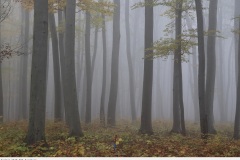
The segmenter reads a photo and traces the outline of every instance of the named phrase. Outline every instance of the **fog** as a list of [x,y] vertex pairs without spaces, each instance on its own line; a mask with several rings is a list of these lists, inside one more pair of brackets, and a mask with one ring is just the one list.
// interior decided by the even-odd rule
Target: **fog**
[[[5,56],[1,63],[3,94],[3,122],[23,120],[20,104],[22,103],[22,95],[26,95],[27,99],[27,118],[29,114],[32,54],[33,50],[33,9],[26,10],[19,2],[11,1],[11,10],[8,16],[1,23],[1,44],[10,44],[14,54],[7,58]],[[234,123],[236,104],[236,59],[235,55],[236,51],[235,46],[236,42],[234,30],[239,30],[234,27],[234,22],[239,20],[235,16],[234,9],[235,11],[235,0],[219,0],[217,11],[217,28],[216,47],[216,76],[215,80],[213,109],[214,117],[214,123]],[[173,52],[166,56],[153,59],[152,113],[152,121],[158,120],[165,121],[172,121],[173,115],[173,66],[174,62]],[[144,7],[132,8],[140,0],[130,0],[130,14],[129,12],[131,57],[134,75],[134,98],[137,121],[141,119],[142,106],[144,62],[144,24],[145,20],[144,15],[145,12]],[[117,122],[121,120],[132,120],[131,109],[131,102],[129,76],[129,67],[127,57],[126,34],[125,9],[125,0],[120,0],[120,40],[117,97],[116,108],[116,118]],[[85,53],[85,42],[86,12],[78,7],[76,8],[75,37],[75,67],[78,105],[81,123],[85,123],[87,81]],[[182,63],[182,78],[185,121],[199,122],[198,111],[198,93],[195,88],[197,83],[194,79],[194,74],[198,75],[198,57],[197,55],[194,63],[193,49],[198,47],[194,46],[189,49],[189,54],[184,54],[185,59]],[[103,50],[102,29],[100,25],[97,31],[98,36],[97,40],[96,59],[90,63],[95,63],[92,76],[91,121],[99,121],[101,100],[103,75]],[[51,34],[49,30],[48,39],[47,83],[46,104],[46,120],[54,120],[54,107],[55,101],[54,78],[54,70]],[[113,16],[106,16],[106,42],[107,46],[106,59],[106,71],[105,115],[107,116],[111,82],[111,73],[113,38]],[[170,8],[167,6],[159,5],[154,7],[154,16],[153,39],[156,41],[162,38],[174,38],[175,33],[173,28],[171,34],[166,34],[164,31],[169,23],[176,21],[163,13]],[[204,30],[208,31],[209,1],[203,0]],[[27,52],[23,50],[25,45],[24,41],[26,12],[29,12],[29,31]],[[93,55],[95,43],[95,26],[91,22],[90,39],[90,47],[91,59],[93,59]],[[195,11],[189,11],[182,14],[185,15],[191,12],[190,23],[195,30],[197,26],[197,21]],[[22,76],[25,71],[27,74],[27,86],[25,93],[22,88],[23,81]],[[183,29],[188,29],[186,15],[182,19]],[[54,13],[56,23],[58,26],[58,12]],[[27,63],[27,68],[23,68],[24,63]],[[197,100],[197,105],[194,101],[195,97]],[[27,55],[27,61],[23,58]],[[195,5],[193,1],[191,5]]]

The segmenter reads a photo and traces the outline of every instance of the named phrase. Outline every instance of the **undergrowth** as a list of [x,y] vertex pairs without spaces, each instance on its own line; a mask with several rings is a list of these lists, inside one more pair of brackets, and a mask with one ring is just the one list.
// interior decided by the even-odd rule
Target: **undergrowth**
[[[231,156],[236,157],[240,156],[240,141],[234,141],[232,138],[232,126],[227,124],[223,125],[215,125],[218,132],[218,135],[211,135],[207,141],[200,138],[199,124],[187,123],[187,135],[183,137],[183,136],[176,134],[169,134],[171,127],[171,122],[153,122],[154,134],[150,136],[144,135],[138,133],[139,123],[132,124],[127,122],[122,121],[115,127],[108,128],[102,127],[96,122],[94,122],[90,125],[82,125],[84,136],[77,140],[72,137],[68,137],[68,128],[62,123],[46,122],[46,137],[49,147],[45,147],[41,142],[35,145],[29,146],[23,143],[27,130],[27,122],[19,122],[0,124],[0,156],[8,157],[63,157],[67,156],[74,157],[78,157],[82,156],[87,157],[118,157],[116,156],[127,157],[161,157],[174,156],[181,157],[179,156],[195,157],[226,156],[230,157]],[[116,149],[114,150],[113,140],[115,136],[117,136]]]

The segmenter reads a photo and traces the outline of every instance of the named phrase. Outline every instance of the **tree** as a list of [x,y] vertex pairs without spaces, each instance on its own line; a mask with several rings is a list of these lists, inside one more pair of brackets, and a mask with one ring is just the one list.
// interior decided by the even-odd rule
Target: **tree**
[[27,87],[28,67],[28,55],[29,31],[29,11],[25,10],[22,9],[23,16],[24,20],[24,23],[23,34],[24,32],[23,45],[24,43],[23,52],[25,54],[21,55],[21,62],[20,66],[21,70],[20,84],[20,88],[19,88],[21,93],[20,96],[21,96],[20,101],[19,107],[20,109],[20,115],[22,119],[27,119],[27,111],[28,105],[27,100],[28,94]]
[[110,95],[109,100],[108,107],[107,124],[110,126],[115,126],[116,120],[115,113],[116,115],[116,107],[118,88],[118,77],[119,59],[119,55],[120,37],[120,1],[118,0],[114,0],[114,3],[116,6],[114,10],[113,21],[113,42],[112,53],[111,72],[111,76]]
[[49,16],[49,23],[51,35],[52,41],[53,64],[54,76],[54,86],[55,92],[54,90],[55,95],[54,114],[54,119],[55,121],[59,121],[63,119],[61,112],[61,88],[60,65],[59,53],[58,44],[58,40],[56,28],[55,18],[54,13],[50,13]]
[[206,87],[205,94],[206,106],[208,118],[208,133],[210,133],[215,134],[216,132],[213,125],[214,120],[213,113],[214,90],[215,85],[216,65],[216,55],[215,50],[216,36],[217,16],[217,14],[218,0],[211,0],[209,4],[209,26],[208,30],[207,47],[207,62],[206,81]]
[[173,88],[173,127],[171,131],[172,132],[178,133],[182,133],[184,136],[186,133],[185,129],[184,114],[183,94],[182,83],[182,48],[181,44],[182,38],[181,39],[182,29],[182,8],[183,2],[182,0],[178,1],[178,0],[176,2],[176,10],[175,26],[176,34],[175,38],[176,40],[177,46],[174,52],[174,69]]
[[134,81],[134,73],[132,61],[131,54],[131,50],[130,37],[130,33],[129,10],[129,0],[126,0],[125,3],[125,13],[126,29],[126,49],[129,72],[129,80],[130,94],[131,110],[132,120],[133,122],[136,121],[135,99]]
[[198,57],[199,62],[198,81],[199,102],[200,121],[201,132],[202,134],[202,138],[206,138],[206,134],[208,133],[208,125],[205,104],[205,60],[204,41],[204,37],[203,22],[202,3],[202,1],[200,0],[195,0],[196,7],[197,21],[198,42],[198,49],[199,59]]
[[100,111],[100,122],[104,127],[105,123],[105,102],[106,92],[105,94],[106,90],[106,68],[107,70],[106,66],[107,54],[106,35],[106,29],[105,16],[106,15],[102,14],[102,34],[103,50],[103,71],[102,88],[101,98]]
[[[236,31],[238,30],[239,26],[238,27],[239,23],[239,18],[236,18],[240,16],[240,2],[239,0],[235,0],[235,2],[234,7],[235,5],[234,14],[235,17],[234,22],[234,28]],[[238,74],[237,76],[238,70],[238,40],[239,42],[237,31],[236,33],[234,36],[235,40],[235,70],[236,76],[235,74],[236,82],[236,86],[237,84],[237,80]]]
[[74,50],[75,42],[75,13],[76,1],[74,0],[69,0],[67,1],[66,10],[66,19],[65,44],[64,65],[63,81],[64,101],[65,110],[67,118],[69,121],[68,126],[69,124],[69,135],[71,136],[78,137],[83,136],[83,134],[81,128],[80,120],[79,115],[77,97],[76,87],[75,70],[75,59],[74,61],[75,54]]
[[[3,93],[2,78],[2,65],[0,62],[0,123],[4,122],[3,121]],[[1,30],[2,28],[0,23],[0,47],[2,44],[2,37],[1,33],[3,32]],[[2,9],[0,6],[0,16],[2,12]],[[0,0],[0,3],[2,3],[2,0]],[[1,51],[1,46],[0,48],[0,53]]]
[[35,1],[34,6],[34,27],[33,36],[34,34],[33,43],[32,66],[31,76],[31,80],[30,103],[30,112],[29,119],[28,130],[26,138],[26,144],[33,144],[39,141],[45,141],[45,120],[46,98],[46,78],[47,56],[48,22],[48,0],[42,0],[40,1]]
[[[0,0],[0,123],[2,123],[4,118],[3,111],[4,106],[3,105],[3,93],[2,78],[2,65],[1,63],[3,59],[9,56],[13,53],[9,52],[9,46],[7,45],[4,46],[2,43],[1,27],[1,23],[8,17],[12,9],[11,5],[11,1],[5,0]],[[6,54],[7,52],[7,56]]]
[[92,77],[91,60],[90,43],[90,39],[91,23],[91,15],[87,10],[86,12],[86,16],[85,39],[85,53],[86,71],[87,79],[86,83],[87,83],[86,104],[86,114],[85,119],[86,123],[90,123],[91,121],[91,109],[92,91]]
[[[64,62],[64,35],[62,30],[58,31],[58,41],[59,51],[60,63],[61,77],[60,75],[61,79],[61,107],[62,109],[66,108],[64,106],[64,98],[63,87],[63,83],[64,79],[63,81],[64,65],[65,67]],[[62,12],[59,8],[58,13],[58,27],[62,27],[63,29],[63,10]],[[66,114],[66,111],[65,112]],[[66,120],[67,122],[67,119]]]
[[[143,86],[142,103],[141,120],[140,133],[145,134],[153,134],[152,126],[152,122],[151,117],[152,117],[151,113],[152,105],[152,93],[153,73],[153,61],[148,59],[144,59],[144,69]],[[145,8],[145,41],[145,47],[144,45],[145,51],[145,56],[150,55],[154,52],[151,50],[146,50],[147,49],[152,47],[153,43],[153,6],[151,5],[146,5]],[[145,3],[149,3],[152,4],[153,2],[153,0],[145,0]]]
[[[96,60],[97,53],[98,39],[98,34],[99,30],[98,32],[99,27],[98,24],[96,24],[94,34],[95,32],[94,39],[94,49],[92,58],[91,63],[92,61],[91,66],[91,75],[93,79],[94,68],[95,70],[95,66],[96,62],[95,64]],[[100,16],[95,16],[98,17]]]
[[[237,75],[238,75],[237,82],[237,88],[236,103],[235,121],[234,124],[234,133],[233,137],[235,140],[239,139],[240,123],[240,97],[239,99],[240,93],[240,35],[239,33],[238,50],[238,68],[237,72],[238,70]],[[239,30],[240,28],[240,20],[239,22]]]

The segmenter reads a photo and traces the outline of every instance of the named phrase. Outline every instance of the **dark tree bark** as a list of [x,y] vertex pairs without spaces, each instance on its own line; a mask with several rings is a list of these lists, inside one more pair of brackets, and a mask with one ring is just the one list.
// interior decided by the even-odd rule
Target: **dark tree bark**
[[105,16],[106,15],[102,14],[102,20],[103,18],[102,26],[103,26],[102,30],[102,34],[103,50],[103,71],[102,88],[101,100],[100,109],[100,122],[102,126],[105,126],[105,100],[106,92],[105,94],[106,90],[106,69],[107,53],[106,36],[106,31]]
[[49,26],[51,34],[52,41],[52,45],[53,61],[54,79],[55,98],[54,111],[54,120],[56,121],[60,121],[63,119],[61,109],[61,88],[60,65],[59,53],[58,44],[58,40],[56,28],[55,18],[53,13],[50,13],[49,16]]
[[[87,78],[86,77],[86,67],[85,69],[86,65],[85,58],[84,59],[85,54],[82,54],[83,64],[81,70],[83,76],[82,80],[82,84],[83,88],[81,89],[82,91],[81,104],[80,110],[81,118],[82,121],[85,121],[85,116],[86,116],[85,112],[86,108],[86,88],[87,90],[86,82]],[[85,46],[85,38],[83,38],[82,41],[82,46]],[[85,47],[82,47],[81,50],[82,53],[85,53]],[[85,28],[86,23],[83,23],[83,28]],[[86,14],[83,15],[85,20],[86,17]]]
[[184,109],[183,98],[182,79],[182,64],[181,55],[182,49],[181,45],[182,23],[182,0],[180,1],[176,1],[176,17],[175,21],[176,31],[175,36],[176,42],[178,47],[176,49],[174,53],[174,70],[173,89],[173,127],[171,131],[171,132],[178,133],[182,133],[184,136],[186,133],[184,117]]
[[197,21],[198,42],[199,65],[198,78],[198,84],[199,100],[199,104],[200,120],[200,124],[202,136],[203,139],[207,138],[206,134],[208,133],[208,129],[207,124],[208,126],[205,104],[205,60],[204,41],[204,37],[203,22],[202,3],[202,1],[200,0],[195,0],[196,7]]
[[30,111],[28,129],[27,135],[25,140],[27,144],[33,144],[39,141],[45,141],[45,121],[46,99],[46,75],[47,59],[48,25],[48,0],[43,0],[39,1],[35,1],[34,6],[34,16],[33,47],[32,62],[31,81],[30,104]]
[[174,57],[174,65],[173,82],[173,111],[172,109],[173,113],[173,125],[171,131],[171,132],[176,133],[180,133],[181,131],[181,125],[180,116],[179,99],[179,72],[177,63],[179,63],[177,57],[177,53],[175,50]]
[[83,135],[80,122],[78,106],[77,97],[75,69],[75,54],[74,50],[75,42],[75,13],[76,1],[74,0],[69,0],[67,1],[66,10],[66,22],[65,41],[65,45],[64,66],[63,81],[64,101],[65,111],[67,112],[66,116],[70,116],[66,119],[69,119],[69,135],[71,136],[78,137],[83,136]]
[[[151,117],[152,117],[151,113],[152,107],[152,93],[153,73],[153,62],[152,60],[144,59],[144,70],[143,85],[142,104],[141,120],[140,133],[145,134],[153,134],[152,125],[152,121]],[[152,47],[153,43],[153,6],[148,5],[146,6],[145,7],[145,44],[144,48],[146,49]],[[145,49],[145,55],[150,55],[154,52],[152,51],[146,51]],[[146,3],[153,3],[153,0],[145,0]]]
[[91,16],[89,12],[86,12],[86,19],[85,36],[85,51],[86,71],[87,79],[86,84],[87,82],[86,99],[86,111],[85,122],[87,123],[91,123],[91,109],[92,85],[92,78],[91,61],[90,44],[90,33],[91,27],[90,23],[91,19]]
[[[233,137],[235,140],[239,139],[240,135],[239,137],[240,125],[240,97],[239,99],[240,95],[240,41],[238,41],[238,71],[237,76],[238,74],[237,83],[237,88],[236,103],[235,121],[234,124],[234,133]],[[239,22],[239,30],[240,28],[240,20]],[[238,38],[240,39],[240,33]]]
[[213,110],[214,92],[215,83],[216,67],[216,52],[215,54],[216,35],[217,17],[217,6],[218,0],[211,0],[209,4],[209,25],[208,32],[209,30],[207,41],[207,60],[206,87],[205,96],[207,113],[208,117],[208,133],[215,134],[216,134],[216,130],[214,128],[214,124],[213,126],[214,120]]
[[[3,123],[3,94],[2,79],[2,65],[0,62],[0,124]],[[1,43],[1,39],[0,41]]]
[[[234,7],[235,5],[234,15],[235,19],[234,20],[234,29],[237,31],[239,27],[239,18],[238,18],[240,15],[240,2],[239,0],[235,0],[235,2]],[[235,37],[234,35],[235,39],[235,70],[236,86],[237,84],[238,80],[237,82],[238,74],[237,76],[238,70],[238,41],[239,41],[238,37],[238,33],[235,33]]]
[[[0,63],[0,124],[3,123],[3,93],[2,78],[2,63]],[[2,51],[1,47],[2,43],[2,37],[1,32],[2,34],[2,28],[0,24],[0,53]],[[1,13],[1,6],[0,8],[0,15]],[[1,2],[1,0],[0,0],[0,4]]]
[[116,116],[115,118],[116,111],[116,107],[118,88],[118,76],[119,60],[119,56],[120,38],[120,1],[118,0],[114,0],[114,3],[116,6],[114,10],[113,21],[113,45],[112,52],[111,77],[110,94],[108,106],[107,123],[110,126],[115,126],[116,122]]
[[82,104],[81,111],[81,118],[83,121],[87,118],[85,118],[86,114],[85,115],[86,111],[86,98],[87,100],[86,95],[86,91],[87,87],[86,82],[87,84],[86,80],[87,82],[86,74],[86,70],[84,67],[85,70],[83,74],[83,86],[82,91],[81,106]]
[[129,0],[126,0],[125,3],[125,13],[126,29],[126,38],[127,58],[129,70],[129,80],[130,92],[131,112],[132,118],[132,122],[135,122],[136,120],[135,99],[134,81],[134,73],[132,61],[131,55],[131,51],[130,36],[130,32],[129,15]]
[[178,62],[179,78],[179,100],[180,114],[181,130],[181,134],[184,135],[186,134],[185,124],[184,107],[183,98],[182,75],[182,62],[181,57],[182,47],[181,43],[182,25],[182,8],[183,0],[180,0],[177,5],[177,9],[176,10],[177,14],[176,23],[176,38],[178,42],[178,48],[176,49],[177,57],[179,64]]
[[[68,119],[66,118],[70,116],[66,116],[67,113],[66,112],[64,105],[64,100],[63,85],[63,81],[64,65],[64,36],[63,32],[58,32],[58,41],[60,62],[60,72],[61,70],[60,74],[61,80],[60,78],[61,82],[61,103],[62,117],[64,116],[64,112],[63,111],[65,110],[65,118],[68,124]],[[63,25],[62,22],[63,24],[63,12],[60,10],[58,10],[58,25],[59,27]]]

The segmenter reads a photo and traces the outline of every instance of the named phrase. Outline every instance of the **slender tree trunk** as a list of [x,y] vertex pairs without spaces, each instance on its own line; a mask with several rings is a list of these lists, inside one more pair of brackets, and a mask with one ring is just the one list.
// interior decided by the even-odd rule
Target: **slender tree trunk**
[[[181,67],[177,64],[181,63],[181,62],[178,55],[179,53],[181,57],[181,49],[179,44],[178,47],[174,52],[174,63],[173,80],[173,101],[172,99],[173,103],[173,124],[171,132],[176,133],[181,133],[181,126],[180,109],[180,97],[179,92],[180,94],[179,88],[180,82],[179,80],[180,76],[179,67]],[[175,40],[178,41],[179,41],[179,37],[181,33],[181,32],[181,12],[179,16],[178,12],[179,8],[178,3],[178,1],[175,1],[176,5],[175,14],[176,15],[175,22]]]
[[194,101],[195,115],[195,122],[199,122],[200,117],[199,116],[199,109],[198,94],[198,71],[197,56],[197,48],[195,47],[193,47],[193,58],[192,56],[193,64],[193,80],[194,88],[194,92],[193,97],[194,95],[194,99],[193,103]]
[[114,0],[114,3],[116,6],[114,10],[113,21],[113,42],[112,53],[111,76],[110,95],[109,100],[108,107],[107,124],[110,126],[115,126],[116,124],[116,115],[115,117],[116,111],[116,107],[118,88],[118,80],[119,56],[120,38],[120,1],[118,0]]
[[[3,93],[2,78],[3,78],[2,75],[2,64],[0,61],[0,124],[3,123],[3,106],[4,108],[3,103]],[[0,54],[2,51],[2,47],[1,49],[2,45],[2,37],[1,32],[2,34],[2,27],[0,23]],[[1,13],[1,6],[0,8],[0,15]],[[2,1],[3,0],[0,0],[0,5]]]
[[32,65],[31,78],[31,85],[30,106],[30,110],[28,130],[26,140],[26,144],[33,144],[39,141],[45,141],[45,121],[46,99],[46,73],[47,59],[48,25],[48,0],[42,0],[40,1],[35,1],[34,6],[34,27],[33,36],[34,34],[33,43]]
[[[65,109],[64,105],[64,100],[63,85],[63,81],[64,65],[64,36],[63,32],[59,31],[58,34],[58,42],[60,62],[60,70],[61,70],[60,74],[61,80],[60,78],[61,82],[61,109],[64,110]],[[63,12],[60,10],[58,10],[58,27],[62,27],[63,25]],[[65,110],[65,118],[68,124],[69,120],[67,118],[71,116],[66,116],[67,115],[67,111]],[[63,111],[62,112],[62,118],[63,116]]]
[[209,6],[209,30],[208,28],[209,34],[207,40],[207,60],[206,87],[205,96],[207,113],[208,117],[208,133],[215,134],[216,134],[216,130],[214,128],[214,124],[213,126],[214,120],[213,110],[214,94],[215,81],[216,69],[216,55],[215,50],[216,38],[216,32],[215,34],[217,23],[217,6],[218,0],[211,0]]
[[96,26],[95,29],[94,44],[94,49],[91,64],[91,76],[93,80],[93,76],[95,67],[95,62],[97,54],[98,39],[98,26]]
[[77,97],[75,69],[75,58],[74,60],[75,54],[74,50],[75,42],[75,13],[76,1],[74,0],[69,0],[67,1],[66,10],[66,17],[65,46],[64,64],[63,83],[64,99],[64,103],[65,109],[67,113],[66,116],[70,116],[70,117],[66,119],[69,119],[69,135],[71,136],[78,137],[83,136],[83,135],[80,122],[78,106]]
[[50,13],[49,16],[49,24],[51,35],[52,41],[52,45],[53,61],[54,79],[55,98],[54,113],[54,120],[56,121],[60,121],[62,120],[61,103],[61,88],[60,65],[59,53],[58,44],[58,40],[56,28],[55,18],[53,13]]
[[[218,54],[216,55],[219,55],[218,64],[217,68],[219,72],[219,77],[217,78],[216,79],[217,86],[219,89],[218,99],[220,112],[220,121],[223,122],[227,122],[227,113],[228,115],[227,104],[226,104],[228,97],[228,93],[227,96],[223,96],[225,95],[223,94],[229,90],[229,87],[226,87],[227,91],[224,90],[225,86],[224,85],[224,78],[223,70],[224,72],[223,61],[224,57],[223,48],[223,40],[220,38],[219,37],[218,44]],[[223,20],[222,13],[223,15],[222,7],[223,9],[222,4],[219,4],[218,17],[218,30],[222,31]],[[230,76],[227,76],[227,82],[229,82],[229,80]],[[228,63],[229,66],[232,63]],[[227,86],[229,86],[229,83],[227,83]],[[230,74],[231,72],[227,73]],[[219,2],[221,2],[220,0]]]
[[239,23],[240,9],[240,2],[239,0],[235,0],[235,2],[234,7],[235,5],[234,15],[235,19],[234,20],[234,28],[236,32],[234,38],[235,36],[235,70],[236,86],[237,84],[238,80],[237,82],[238,74],[237,76],[238,70],[238,41],[239,41],[238,37],[238,33],[237,31],[239,27]]
[[204,37],[203,22],[202,5],[202,1],[200,0],[195,0],[196,7],[197,21],[198,42],[199,64],[198,79],[198,83],[199,101],[199,106],[200,118],[200,122],[202,137],[203,139],[207,138],[206,134],[208,133],[208,128],[207,126],[208,122],[206,113],[205,102],[205,60],[204,41]]
[[86,101],[87,97],[86,99],[87,94],[86,96],[87,85],[85,84],[87,84],[86,71],[85,69],[83,76],[83,85],[82,92],[82,96],[81,103],[82,101],[81,105],[82,103],[81,112],[81,119],[84,121],[86,118],[86,113],[85,115],[86,111]]
[[2,65],[0,62],[0,124],[3,123],[3,94],[2,79]]
[[171,132],[182,133],[184,136],[186,133],[185,129],[184,112],[183,96],[182,81],[182,70],[181,53],[182,51],[181,46],[182,22],[182,0],[180,1],[176,1],[176,17],[175,21],[176,31],[175,39],[178,46],[174,53],[174,72],[173,91],[173,127]]
[[[82,71],[83,75],[82,82],[83,87],[82,90],[81,105],[81,110],[80,112],[81,116],[81,120],[84,121],[85,121],[85,116],[86,116],[85,112],[86,108],[86,88],[87,90],[86,82],[87,84],[86,80],[87,82],[86,73],[86,65],[85,58],[84,58],[85,54],[83,54],[83,61],[84,59],[83,63]],[[85,46],[85,38],[83,38],[82,41],[82,46]],[[85,53],[85,47],[82,47],[82,53]],[[86,26],[86,23],[83,23],[83,28],[87,27]],[[86,14],[84,14],[84,19],[86,18]]]
[[126,0],[125,3],[125,13],[126,29],[126,43],[127,51],[126,49],[128,65],[129,69],[129,82],[130,92],[131,112],[132,118],[132,122],[135,122],[136,120],[135,99],[134,81],[134,73],[132,61],[131,55],[131,51],[130,36],[130,32],[129,15],[129,0]]
[[[152,121],[151,117],[152,117],[151,113],[152,107],[152,93],[153,73],[153,62],[152,60],[144,59],[144,66],[143,85],[142,104],[141,120],[140,133],[147,134],[153,134],[152,125]],[[152,47],[153,43],[153,6],[145,6],[145,46],[144,48],[146,49]],[[149,54],[150,56],[152,53],[152,51],[147,51],[145,50],[145,56]],[[145,0],[146,3],[153,3],[153,0]]]
[[20,109],[21,117],[23,120],[27,119],[27,110],[28,106],[27,99],[27,86],[28,68],[28,52],[29,30],[29,12],[25,10],[24,12],[23,10],[24,16],[24,44],[23,42],[24,46],[23,50],[24,54],[21,57],[21,67],[22,73],[20,79],[21,77],[20,83],[21,81],[21,85],[20,89],[21,91],[20,98],[21,99],[20,102],[21,102],[20,106],[21,110]]
[[183,0],[179,0],[181,1],[178,1],[177,8],[176,13],[177,11],[176,26],[176,38],[178,42],[178,47],[176,51],[178,53],[177,55],[178,59],[177,57],[179,64],[178,62],[179,78],[179,99],[180,115],[181,129],[181,133],[182,135],[186,135],[185,122],[184,110],[183,95],[183,89],[182,84],[183,86],[182,77],[182,60],[181,56],[182,50],[181,39],[182,29],[182,8]]
[[178,54],[175,50],[174,57],[174,62],[173,85],[173,111],[172,109],[173,113],[173,125],[171,131],[171,132],[175,133],[179,133],[181,132],[181,128],[180,123],[181,125],[180,116],[179,99],[179,72],[178,67],[180,66],[177,64],[181,62],[178,62],[177,55]]
[[85,119],[86,123],[91,123],[91,109],[92,85],[92,78],[91,61],[90,43],[90,33],[91,27],[90,23],[91,19],[91,16],[89,12],[86,12],[86,17],[85,40],[85,54],[86,68],[87,82],[86,80],[87,85],[86,104],[86,114]]
[[[233,137],[235,140],[239,139],[240,123],[240,97],[239,99],[240,95],[240,41],[238,41],[238,72],[237,76],[238,74],[237,84],[237,88],[236,103],[235,121],[234,126],[234,133]],[[240,28],[240,20],[239,22],[239,30]],[[238,38],[240,39],[240,33]]]
[[103,70],[102,87],[101,101],[100,110],[100,122],[104,127],[105,123],[105,100],[106,92],[105,94],[106,90],[106,70],[107,53],[106,36],[106,31],[105,16],[106,15],[102,14],[102,20],[103,18],[102,26],[103,26],[102,30],[102,34],[103,50]]

